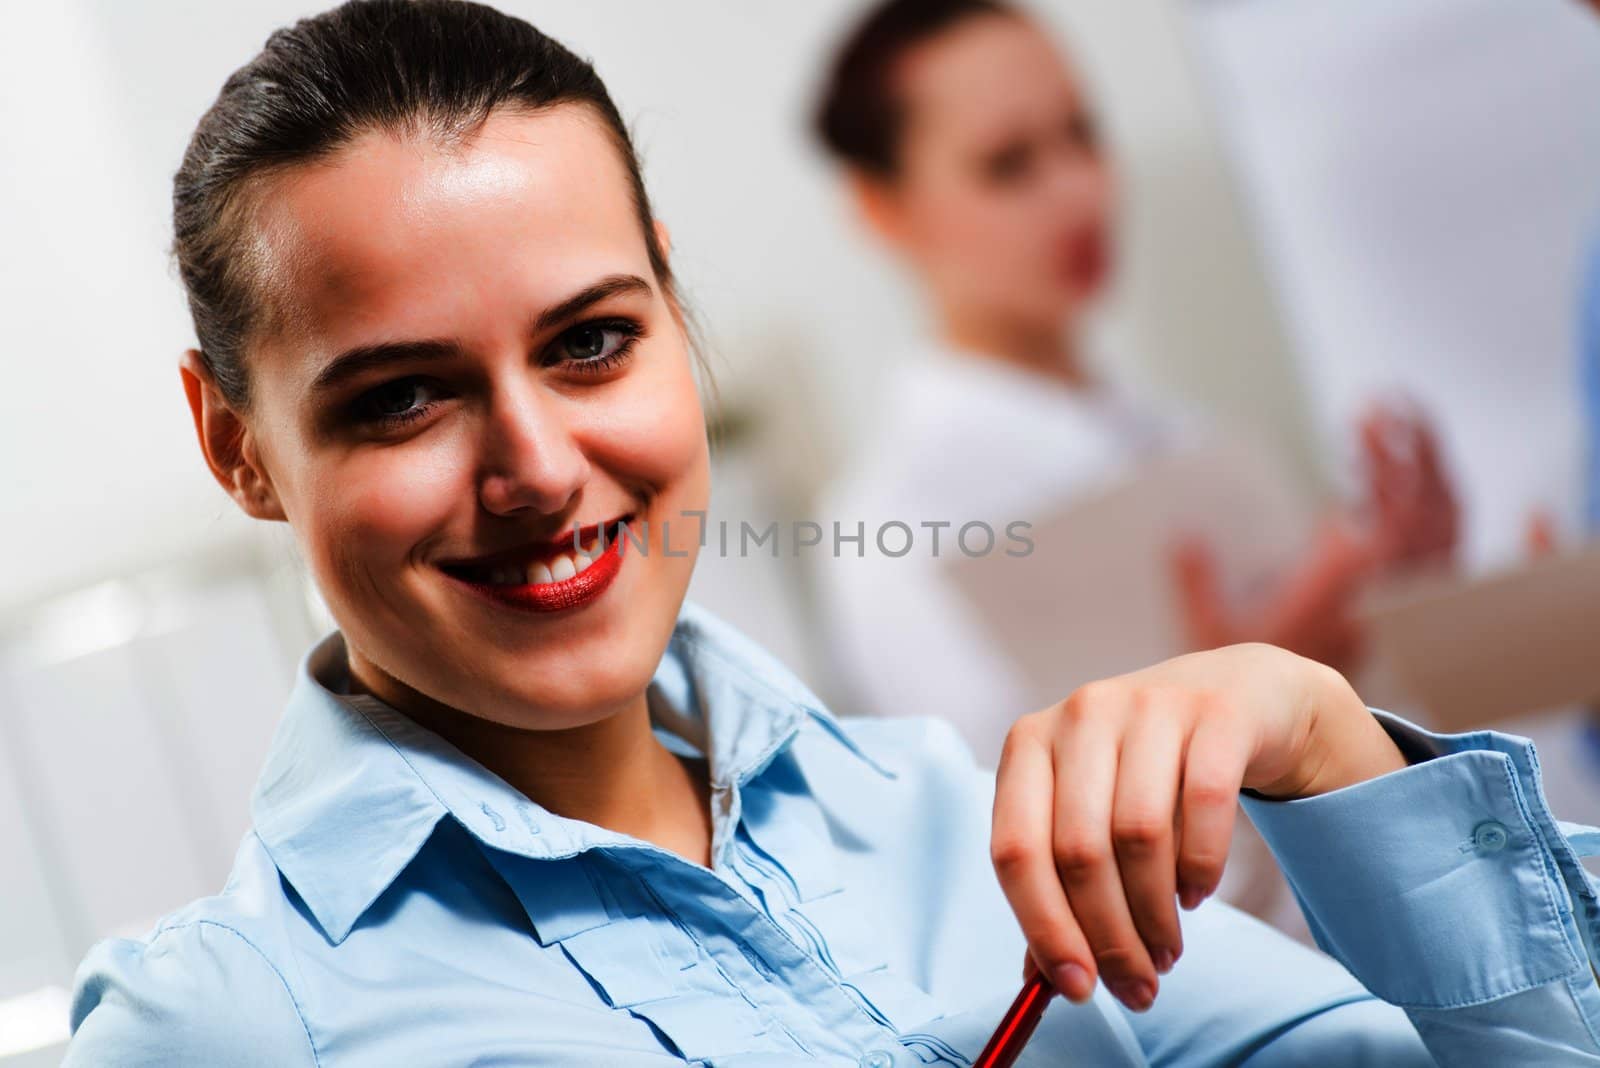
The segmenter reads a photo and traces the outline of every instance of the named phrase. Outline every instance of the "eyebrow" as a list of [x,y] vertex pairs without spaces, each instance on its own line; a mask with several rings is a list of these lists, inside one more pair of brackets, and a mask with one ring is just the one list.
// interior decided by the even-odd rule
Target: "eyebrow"
[[454,339],[425,339],[370,344],[355,347],[342,352],[327,363],[318,373],[311,386],[311,392],[316,393],[331,391],[346,381],[362,374],[373,368],[396,362],[445,362],[462,358],[465,349]]
[[573,296],[541,313],[534,326],[534,333],[542,333],[575,317],[594,304],[613,296],[628,293],[647,295],[654,293],[651,284],[640,276],[628,274],[617,274],[608,276],[587,287]]
[[[317,374],[311,385],[312,393],[330,391],[339,385],[374,368],[396,362],[444,362],[462,359],[467,351],[457,339],[443,338],[382,342],[356,346],[343,351],[328,361]],[[543,333],[576,317],[592,305],[610,297],[626,293],[652,294],[653,289],[649,282],[637,275],[619,274],[605,277],[541,313],[533,325],[533,333]]]

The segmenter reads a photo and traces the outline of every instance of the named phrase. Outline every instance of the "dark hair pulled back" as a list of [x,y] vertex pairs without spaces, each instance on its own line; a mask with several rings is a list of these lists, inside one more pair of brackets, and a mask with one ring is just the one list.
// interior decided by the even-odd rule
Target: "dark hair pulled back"
[[906,113],[894,85],[896,66],[910,50],[967,19],[983,15],[1016,15],[1018,10],[1003,0],[886,0],[869,10],[842,42],[827,73],[812,121],[813,133],[835,158],[885,178],[897,171],[899,146]]
[[500,107],[534,111],[569,102],[590,106],[611,135],[627,169],[652,268],[669,296],[674,285],[665,253],[658,242],[638,160],[622,118],[592,65],[526,22],[469,0],[352,0],[272,33],[257,56],[231,74],[195,129],[173,182],[173,250],[204,362],[227,401],[241,410],[250,402],[250,382],[244,349],[259,331],[277,325],[249,228],[262,181],[285,168],[326,158],[369,130],[430,137],[446,147],[463,143]]

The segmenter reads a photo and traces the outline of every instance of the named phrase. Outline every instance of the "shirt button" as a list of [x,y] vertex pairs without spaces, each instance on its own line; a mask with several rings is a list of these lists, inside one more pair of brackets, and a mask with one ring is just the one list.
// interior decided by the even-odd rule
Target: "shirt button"
[[881,1049],[871,1051],[862,1056],[859,1062],[861,1068],[893,1068],[894,1058],[892,1054]]
[[1496,821],[1487,821],[1478,825],[1473,831],[1473,841],[1476,849],[1483,854],[1498,852],[1507,845],[1509,838],[1508,830],[1500,823]]

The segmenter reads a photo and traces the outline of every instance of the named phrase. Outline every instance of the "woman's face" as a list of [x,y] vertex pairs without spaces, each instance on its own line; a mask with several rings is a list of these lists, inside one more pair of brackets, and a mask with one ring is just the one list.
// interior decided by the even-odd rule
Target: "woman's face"
[[900,144],[898,173],[885,188],[890,235],[932,287],[937,300],[960,310],[1056,330],[1103,290],[1111,265],[1109,229],[1114,196],[1110,171],[1097,146],[1083,95],[1064,59],[1044,33],[1024,18],[1001,15],[970,18],[905,55],[894,82],[907,115]]
[[[651,267],[624,164],[597,116],[583,106],[565,105],[534,115],[501,111],[459,150],[371,132],[323,163],[296,167],[271,179],[255,223],[257,245],[283,327],[248,351],[253,397],[246,423],[268,499],[259,510],[287,517],[329,608],[345,634],[357,679],[380,696],[402,705],[435,702],[501,723],[542,729],[579,726],[615,712],[642,694],[669,638],[698,549],[698,527],[681,513],[704,509],[708,493],[707,440],[682,321]],[[573,551],[573,530],[624,523],[649,542],[591,562]],[[663,552],[668,519],[674,556]]]

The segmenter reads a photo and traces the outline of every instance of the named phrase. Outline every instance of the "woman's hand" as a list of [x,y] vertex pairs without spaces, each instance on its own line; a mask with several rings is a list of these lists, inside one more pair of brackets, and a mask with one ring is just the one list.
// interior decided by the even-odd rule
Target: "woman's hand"
[[1373,523],[1377,555],[1385,567],[1447,564],[1453,557],[1459,540],[1460,509],[1441,457],[1437,434],[1419,411],[1392,406],[1376,406],[1363,418],[1360,427],[1369,509]]
[[1360,658],[1363,636],[1354,608],[1357,595],[1374,574],[1379,563],[1374,544],[1340,521],[1327,521],[1295,569],[1281,581],[1264,602],[1242,613],[1229,609],[1222,594],[1220,570],[1210,548],[1196,539],[1183,542],[1172,556],[1174,582],[1189,649],[1210,649],[1247,642],[1262,642],[1295,652],[1340,670],[1351,670]]
[[1240,645],[1176,658],[1144,670],[1089,684],[1054,706],[1023,717],[1010,729],[999,765],[991,850],[997,875],[1029,943],[1029,968],[1037,966],[1074,1002],[1089,998],[1098,975],[1127,1007],[1142,1011],[1154,1001],[1160,979],[1183,951],[1177,903],[1192,909],[1217,888],[1227,856],[1241,787],[1281,800],[1316,795],[1405,767],[1404,758],[1343,677],[1325,666],[1268,645]]
[[1189,646],[1200,650],[1255,640],[1279,646],[1346,671],[1358,666],[1363,636],[1355,609],[1358,594],[1375,579],[1391,569],[1446,563],[1453,557],[1459,534],[1459,509],[1440,456],[1436,435],[1420,414],[1393,407],[1375,407],[1360,424],[1367,487],[1365,510],[1330,514],[1298,563],[1262,602],[1239,612],[1224,603],[1216,558],[1204,543],[1191,539],[1180,544],[1171,557],[1173,579]]

